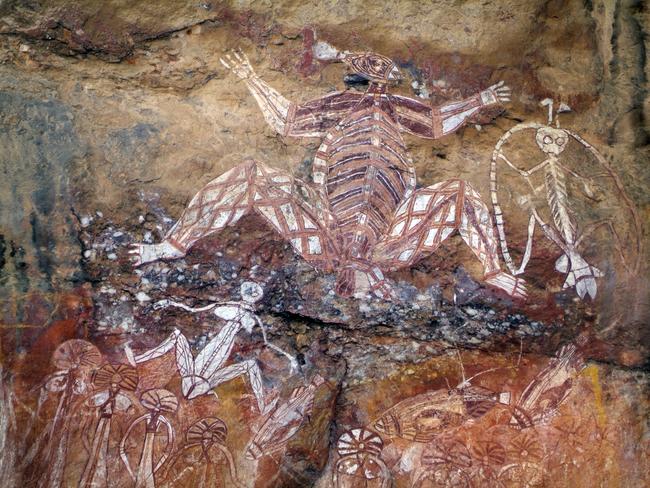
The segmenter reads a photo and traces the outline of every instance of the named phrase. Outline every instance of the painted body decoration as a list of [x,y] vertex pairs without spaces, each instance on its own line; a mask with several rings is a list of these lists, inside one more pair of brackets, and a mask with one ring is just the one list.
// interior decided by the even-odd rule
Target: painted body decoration
[[96,409],[98,417],[94,434],[88,447],[89,457],[79,483],[79,488],[95,488],[108,486],[108,466],[110,462],[109,449],[109,441],[111,434],[111,426],[113,417],[116,412],[126,412],[132,405],[132,401],[126,393],[134,391],[137,387],[138,377],[135,368],[124,364],[116,365],[106,364],[95,373],[93,379],[93,386],[100,390],[92,395],[87,401],[87,405]]
[[316,389],[326,381],[320,375],[316,375],[309,385],[299,387],[293,390],[288,400],[275,408],[257,431],[247,448],[246,457],[250,459],[258,459],[264,456],[273,454],[283,449],[289,440],[294,436],[301,426],[305,418],[311,414]]
[[[461,362],[462,381],[454,388],[438,389],[407,398],[390,407],[366,427],[349,430],[342,434],[338,442],[338,459],[333,468],[333,479],[335,486],[390,486],[390,472],[381,456],[385,439],[404,441],[422,446],[418,467],[413,474],[413,487],[427,486],[434,480],[438,486],[471,486],[472,472],[485,480],[503,480],[506,486],[538,486],[525,484],[526,480],[539,480],[542,473],[540,447],[534,428],[549,426],[570,393],[576,378],[585,366],[575,344],[568,344],[561,348],[542,370],[529,382],[520,395],[514,396],[509,392],[496,393],[484,387],[471,385],[471,381],[485,373],[520,366],[490,368],[482,371],[467,379]],[[489,438],[473,440],[470,446],[461,433],[467,432],[484,416],[493,413],[493,409],[500,409],[492,417],[491,426],[513,438],[511,446],[507,449],[498,442]],[[518,462],[505,463],[506,458]]]
[[469,183],[461,180],[450,180],[417,190],[414,166],[402,137],[404,133],[430,139],[440,138],[457,130],[480,110],[509,100],[510,89],[501,82],[467,99],[434,108],[415,99],[389,94],[387,84],[399,78],[399,70],[389,58],[373,53],[342,53],[318,44],[315,55],[344,62],[358,75],[370,81],[366,93],[338,92],[300,104],[289,101],[258,77],[243,53],[228,57],[221,62],[243,80],[259,105],[268,124],[281,135],[288,137],[315,137],[323,141],[313,160],[313,185],[300,181],[290,174],[257,161],[247,161],[213,180],[198,193],[161,244],[135,244],[131,250],[136,266],[156,260],[182,257],[198,240],[235,223],[246,214],[257,213],[292,245],[293,249],[315,268],[337,272],[336,292],[344,296],[369,292],[386,299],[394,296],[391,287],[384,277],[385,272],[410,266],[435,251],[442,241],[457,231],[483,265],[486,282],[517,298],[525,298],[524,282],[500,270],[497,246],[489,210]]
[[[155,475],[170,455],[174,443],[175,433],[171,423],[164,415],[176,412],[178,405],[178,399],[170,392],[163,389],[146,390],[141,396],[140,400],[147,413],[134,420],[126,431],[120,445],[120,456],[128,472],[135,482],[134,488],[156,488]],[[137,470],[133,471],[126,449],[126,443],[133,430],[141,422],[145,422],[145,437],[140,456]],[[155,459],[156,451],[155,445],[157,438],[161,437],[162,426],[165,427],[165,437],[164,446],[159,457]]]

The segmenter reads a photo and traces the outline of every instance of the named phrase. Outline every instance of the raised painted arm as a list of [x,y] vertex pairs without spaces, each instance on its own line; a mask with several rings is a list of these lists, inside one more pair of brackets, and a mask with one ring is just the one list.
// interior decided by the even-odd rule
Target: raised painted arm
[[231,70],[241,79],[245,82],[247,87],[256,100],[267,122],[275,131],[284,136],[307,137],[323,137],[328,129],[337,124],[358,101],[361,95],[347,92],[336,92],[301,104],[297,104],[286,99],[276,90],[260,78],[253,69],[246,55],[240,52],[234,52],[219,61],[227,68]]
[[435,139],[454,132],[464,125],[470,117],[485,107],[510,101],[510,88],[501,81],[485,90],[463,100],[444,104],[438,107],[432,107],[417,100],[399,96],[391,96],[392,101],[397,113],[398,121],[405,132],[425,138]]

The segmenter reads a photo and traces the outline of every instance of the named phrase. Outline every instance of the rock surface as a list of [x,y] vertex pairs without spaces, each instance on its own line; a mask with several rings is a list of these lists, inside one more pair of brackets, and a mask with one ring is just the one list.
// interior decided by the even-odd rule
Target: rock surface
[[[647,429],[650,299],[647,282],[649,197],[647,63],[648,12],[638,2],[394,2],[388,5],[359,2],[153,2],[14,0],[0,4],[0,289],[0,353],[4,382],[0,397],[0,478],[5,486],[74,486],[94,475],[110,480],[106,486],[132,486],[122,459],[137,467],[148,434],[140,422],[126,435],[133,421],[149,413],[145,392],[167,389],[179,405],[165,414],[175,438],[172,446],[161,422],[151,448],[155,459],[172,455],[149,482],[159,486],[197,486],[201,477],[232,486],[319,486],[380,486],[384,477],[401,486],[641,486],[648,482]],[[602,271],[595,300],[581,300],[554,267],[562,252],[537,229],[526,278],[529,298],[519,302],[484,285],[479,263],[458,236],[448,239],[434,255],[388,276],[397,294],[391,302],[372,297],[342,298],[334,292],[336,275],[311,269],[260,217],[248,216],[219,234],[204,239],[181,259],[132,268],[127,250],[133,242],[159,243],[200,187],[250,157],[309,181],[319,140],[280,137],[265,122],[254,99],[218,59],[240,47],[262,78],[291,100],[302,101],[344,88],[345,66],[316,60],[310,48],[316,38],[350,51],[375,51],[394,59],[405,77],[393,92],[437,105],[473,94],[502,79],[513,89],[512,102],[482,113],[457,133],[435,140],[406,137],[420,187],[460,176],[490,201],[490,161],[497,140],[520,122],[546,123],[545,97],[572,109],[557,116],[562,128],[572,129],[604,156],[605,165],[574,138],[561,160],[574,173],[567,186],[573,214],[585,236],[580,248],[585,260]],[[240,285],[246,280],[262,284],[265,294],[254,310],[268,330],[268,340],[298,358],[299,372],[292,372],[286,358],[266,346],[259,329],[239,331],[228,364],[257,360],[269,401],[277,399],[275,410],[261,416],[248,376],[221,383],[211,395],[186,399],[173,352],[137,365],[135,387],[120,386],[127,410],[114,409],[105,438],[101,438],[102,399],[110,398],[98,372],[127,361],[125,343],[138,353],[158,345],[177,328],[187,337],[194,357],[224,325],[212,315],[154,306],[167,298],[192,306],[241,300]],[[510,420],[526,391],[567,344],[575,344],[584,364],[563,378],[540,402],[559,402],[554,414],[530,429]],[[532,198],[526,182],[503,166],[499,170],[499,197],[515,262],[521,262],[531,204],[551,220],[544,191]],[[429,391],[434,397],[417,425],[435,430],[436,443],[389,435],[373,426],[390,408]],[[251,440],[276,420],[278,437],[292,429],[272,415],[288,404],[302,411],[296,430],[278,450],[254,461],[246,457]],[[335,444],[343,432],[363,427],[379,435],[382,446],[369,454],[367,474],[357,473]],[[483,370],[471,385],[512,396],[475,419],[457,384]],[[532,132],[521,131],[504,143],[504,155],[527,170],[544,159]],[[85,339],[99,348],[95,362],[64,371],[52,357],[70,339]],[[219,417],[229,432],[203,451],[193,447],[190,433],[195,422]],[[300,409],[291,403],[303,393],[306,399]],[[85,473],[92,464],[100,475]]]

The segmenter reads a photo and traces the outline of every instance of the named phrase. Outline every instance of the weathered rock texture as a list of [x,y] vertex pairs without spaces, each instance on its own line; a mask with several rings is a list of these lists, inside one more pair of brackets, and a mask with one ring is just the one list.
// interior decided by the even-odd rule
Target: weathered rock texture
[[[484,369],[501,367],[471,381],[474,385],[518,396],[563,345],[576,342],[587,365],[573,376],[569,397],[542,427],[522,430],[512,426],[500,408],[441,433],[437,442],[417,443],[384,435],[381,456],[396,486],[642,486],[649,483],[647,433],[650,298],[647,269],[649,243],[645,230],[636,228],[625,198],[585,149],[574,141],[564,154],[571,169],[591,178],[591,197],[575,197],[576,220],[588,223],[608,218],[616,227],[600,226],[582,244],[588,262],[603,271],[596,299],[580,301],[553,266],[561,251],[538,230],[526,278],[530,298],[522,304],[483,285],[479,264],[457,236],[447,241],[440,250],[411,269],[390,274],[398,299],[343,299],[333,292],[335,276],[314,271],[273,231],[254,215],[194,247],[184,259],[132,268],[126,249],[134,242],[159,242],[195,193],[209,181],[250,157],[309,180],[318,141],[281,138],[266,125],[252,96],[218,61],[229,49],[242,48],[260,75],[290,100],[301,101],[343,88],[344,66],[316,61],[310,51],[314,36],[347,51],[376,51],[397,61],[405,79],[394,91],[438,104],[472,94],[502,79],[513,89],[512,103],[479,117],[459,132],[438,140],[406,139],[422,186],[458,176],[472,183],[488,202],[490,161],[495,142],[519,121],[547,122],[539,101],[550,97],[573,108],[559,122],[587,139],[613,167],[643,226],[649,217],[647,11],[642,1],[350,2],[66,1],[12,1],[0,3],[0,284],[1,360],[5,384],[0,392],[0,477],[6,486],[76,486],[84,474],[100,414],[87,400],[101,389],[92,373],[104,363],[126,363],[125,342],[138,352],[157,345],[176,327],[189,338],[195,355],[220,326],[212,315],[153,309],[155,301],[171,297],[190,305],[239,299],[239,285],[247,279],[263,284],[265,295],[256,309],[272,341],[298,357],[302,374],[291,375],[283,358],[264,346],[260,332],[238,334],[231,362],[258,358],[266,388],[286,403],[295,389],[321,374],[326,382],[316,389],[313,408],[284,450],[254,462],[245,457],[246,445],[262,423],[247,379],[222,383],[213,395],[184,400],[172,353],[138,368],[137,389],[128,392],[132,408],[114,415],[107,443],[110,460],[107,486],[132,486],[117,451],[130,422],[146,412],[140,397],[147,389],[164,388],[177,396],[179,408],[168,416],[180,450],[190,425],[201,418],[220,417],[229,428],[225,441],[243,486],[331,486],[338,459],[335,442],[345,430],[367,426],[398,402],[424,392],[449,390],[462,381],[458,358],[462,358],[467,378]],[[50,359],[59,344],[77,337],[97,345],[103,358],[80,374],[85,389],[71,393],[64,428],[48,434],[63,393],[42,387],[58,368]],[[186,452],[156,475],[155,486],[198,486],[202,476],[229,487],[227,455]],[[500,182],[512,248],[524,250],[529,213],[518,197],[527,187],[512,176]],[[507,157],[528,169],[543,158],[530,132],[512,140]],[[136,466],[145,429],[140,425],[126,441],[126,457]],[[455,446],[456,458],[430,452],[445,444]],[[153,447],[157,460],[165,449],[162,433]],[[569,190],[577,195],[584,185],[571,179]],[[536,459],[521,459],[523,441]],[[374,471],[371,486],[382,486]]]

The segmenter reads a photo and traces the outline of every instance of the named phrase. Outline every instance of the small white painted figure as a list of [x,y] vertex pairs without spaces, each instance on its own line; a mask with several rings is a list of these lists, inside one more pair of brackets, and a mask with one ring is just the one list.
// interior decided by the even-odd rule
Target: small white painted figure
[[[570,107],[562,103],[555,114],[555,128],[551,125],[553,121],[553,101],[545,98],[540,105],[548,107],[548,125],[529,121],[519,124],[507,131],[496,144],[491,160],[491,195],[503,258],[510,272],[515,276],[523,273],[531,256],[534,231],[536,224],[540,226],[545,236],[564,252],[555,263],[555,270],[566,275],[563,289],[574,287],[580,298],[588,297],[595,298],[597,291],[596,278],[604,276],[601,271],[587,262],[579,249],[582,242],[597,228],[603,226],[609,229],[619,251],[624,266],[634,273],[638,271],[641,252],[640,232],[641,224],[636,209],[624,191],[621,181],[603,156],[577,133],[560,127],[557,114],[570,111]],[[592,179],[596,177],[606,178],[612,181],[624,206],[629,213],[636,236],[636,263],[629,269],[623,251],[624,246],[611,218],[602,219],[589,226],[580,227],[575,215],[568,188],[569,177],[581,183],[585,195],[593,201]],[[552,223],[547,223],[540,214],[541,207],[535,207],[530,198],[524,198],[530,208],[527,242],[520,266],[516,266],[510,254],[506,238],[504,215],[498,200],[497,165],[502,160],[507,167],[523,178],[530,187],[533,195],[544,194]],[[503,147],[513,134],[529,129],[535,130],[535,142],[546,158],[526,171],[518,167],[504,155]],[[588,178],[572,170],[560,157],[572,138],[585,148],[604,170],[601,174]],[[543,174],[543,182],[538,187],[530,178],[537,174]]]
[[156,308],[172,306],[194,313],[211,310],[216,317],[227,322],[194,359],[187,338],[177,329],[157,347],[135,356],[129,345],[125,345],[125,351],[130,362],[135,365],[161,356],[173,350],[176,356],[177,368],[182,377],[182,391],[185,398],[190,399],[209,393],[218,385],[243,375],[248,376],[260,412],[265,413],[273,407],[274,403],[266,404],[261,372],[258,364],[253,358],[242,362],[224,366],[231,354],[236,336],[243,329],[250,334],[255,325],[260,327],[265,345],[286,357],[289,361],[292,373],[298,369],[298,364],[295,358],[277,346],[268,342],[264,325],[255,312],[254,304],[263,297],[263,289],[257,283],[245,282],[241,285],[242,302],[213,303],[204,307],[194,308],[169,300],[163,300],[155,304]]

